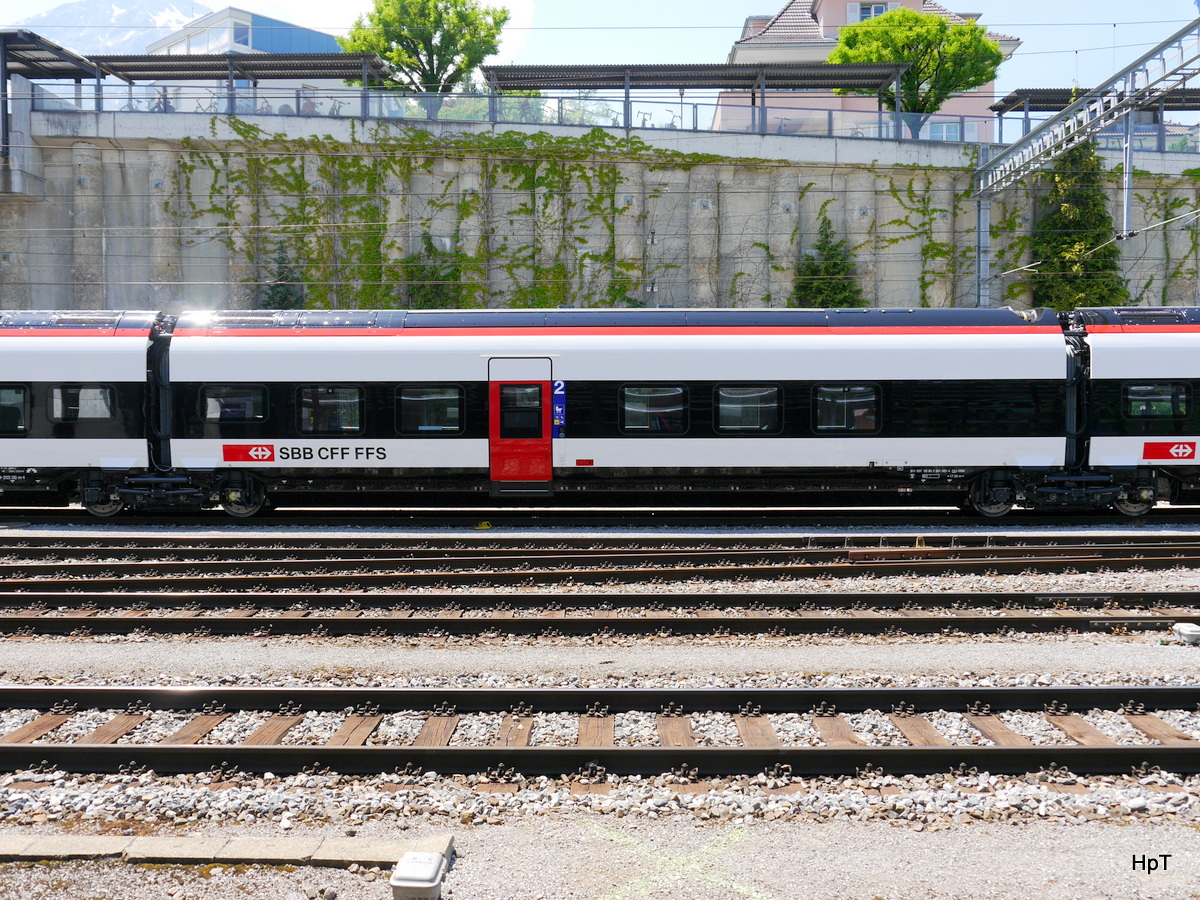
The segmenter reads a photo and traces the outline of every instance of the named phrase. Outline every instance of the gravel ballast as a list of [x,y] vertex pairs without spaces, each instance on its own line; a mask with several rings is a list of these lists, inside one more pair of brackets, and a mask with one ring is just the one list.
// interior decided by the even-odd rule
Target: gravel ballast
[[[845,778],[744,777],[692,782],[682,776],[535,778],[496,788],[481,777],[428,773],[353,778],[317,771],[282,777],[231,772],[162,777],[149,772],[89,777],[53,771],[0,774],[0,833],[293,837],[315,836],[406,837],[450,830],[461,855],[446,880],[444,897],[477,900],[552,898],[661,898],[798,900],[836,898],[1171,898],[1200,897],[1200,778],[1154,772],[1087,778],[1052,769],[1019,777],[972,772],[916,778],[865,773]],[[7,639],[0,643],[0,684],[235,685],[406,687],[901,687],[1198,684],[1200,651],[1158,633],[1103,634],[641,638],[504,638],[488,644],[469,638],[151,638],[147,636]],[[101,860],[37,865],[0,863],[0,896],[26,900],[48,896],[184,900],[249,896],[266,900],[386,900],[386,872],[257,866],[144,866]],[[882,592],[1196,590],[1200,572],[1165,572],[665,584],[612,588],[652,595],[687,591]],[[861,739],[870,744],[907,744],[883,709],[845,715]],[[737,744],[737,728],[727,713],[691,713],[692,732],[703,747]],[[531,738],[536,745],[572,746],[579,733],[574,716],[537,714]],[[655,710],[633,710],[617,715],[618,744],[657,744]],[[1037,744],[1065,742],[1039,710],[1005,711],[1004,722]],[[424,717],[398,711],[386,715],[370,743],[401,746],[414,740]],[[310,714],[287,737],[288,744],[326,741],[348,712]],[[1081,709],[1082,719],[1124,746],[1148,741],[1117,714]],[[774,714],[770,721],[785,744],[820,746],[808,715]],[[988,744],[960,713],[935,713],[929,721],[956,744]],[[266,713],[236,713],[204,740],[236,742],[262,724]],[[495,739],[499,716],[464,715],[455,743]],[[156,711],[128,739],[153,742],[180,726],[179,715]],[[53,737],[82,735],[117,711],[84,713]],[[1200,737],[1200,713],[1161,711],[1166,722]],[[31,722],[37,710],[0,713],[0,732]],[[1170,856],[1165,871],[1134,870],[1134,858]],[[575,584],[559,591],[567,608],[570,593],[597,589]]]

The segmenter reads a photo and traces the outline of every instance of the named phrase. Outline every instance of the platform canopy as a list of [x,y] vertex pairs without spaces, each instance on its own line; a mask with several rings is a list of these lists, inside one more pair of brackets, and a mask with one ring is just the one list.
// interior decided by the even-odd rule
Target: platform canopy
[[909,64],[839,64],[814,63],[757,65],[735,64],[589,65],[481,66],[481,72],[493,91],[572,90],[622,90],[679,89],[740,90],[828,90],[841,89],[878,92],[894,84]]
[[[1035,88],[1014,91],[990,106],[990,110],[1000,115],[1016,112],[1058,112],[1087,97],[1089,92],[1074,88]],[[1147,108],[1174,111],[1185,111],[1200,110],[1200,89],[1188,88],[1167,91],[1155,97]]]
[[388,64],[376,54],[329,53],[313,54],[228,53],[224,54],[180,54],[100,55],[91,57],[92,61],[123,78],[133,81],[188,81],[219,80],[227,78],[231,67],[236,77],[254,81],[302,79],[363,79],[383,80],[391,74]]
[[[10,75],[19,75],[31,79],[75,79],[94,78],[100,73],[125,79],[114,71],[106,69],[95,61],[84,58],[33,32],[21,29],[0,29],[0,72],[4,74],[3,82]],[[4,85],[0,83],[0,90],[4,89]]]

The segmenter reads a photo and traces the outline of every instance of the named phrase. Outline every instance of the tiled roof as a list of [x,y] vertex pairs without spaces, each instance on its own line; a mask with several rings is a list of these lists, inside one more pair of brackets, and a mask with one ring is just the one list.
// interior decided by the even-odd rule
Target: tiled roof
[[792,0],[770,20],[759,34],[741,40],[735,43],[742,44],[767,43],[790,43],[833,42],[833,39],[825,37],[812,14],[811,8],[813,0]]
[[[760,33],[738,41],[738,45],[796,43],[836,43],[836,38],[825,37],[812,13],[813,0],[792,0],[768,22]],[[967,24],[969,20],[931,0],[923,0],[922,12],[935,14],[945,17],[952,24]],[[1013,41],[1018,39],[1010,36],[987,32],[987,37],[995,41]]]

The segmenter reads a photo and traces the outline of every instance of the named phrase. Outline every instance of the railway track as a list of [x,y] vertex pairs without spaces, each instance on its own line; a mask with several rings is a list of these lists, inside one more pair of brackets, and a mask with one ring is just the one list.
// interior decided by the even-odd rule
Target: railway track
[[57,536],[0,534],[0,553],[20,553],[24,559],[69,559],[80,553],[124,553],[135,559],[176,558],[206,558],[218,553],[271,554],[273,558],[286,558],[289,554],[354,553],[448,553],[464,555],[510,551],[577,552],[614,551],[810,551],[923,554],[1031,549],[1153,547],[1193,549],[1200,545],[1190,534],[1100,533],[1083,536],[1058,533],[1016,535],[986,531],[973,533],[883,534],[838,533],[804,536],[766,537],[750,535],[662,536],[647,535],[543,536],[509,536],[481,531],[436,536],[323,535],[313,536],[256,533],[221,536],[182,534],[138,536],[86,533]]
[[149,591],[252,590],[379,590],[463,586],[653,583],[668,581],[874,577],[968,573],[1041,573],[1200,567],[1200,544],[1189,538],[1156,537],[1078,542],[1012,540],[930,546],[927,540],[906,547],[891,545],[868,546],[845,539],[832,546],[815,539],[806,546],[780,546],[778,541],[683,546],[677,541],[659,543],[531,541],[503,544],[397,546],[301,545],[279,540],[269,543],[211,541],[198,546],[93,544],[26,546],[24,540],[0,543],[0,593],[76,587],[105,591],[127,590],[132,584]]
[[[7,721],[22,715],[24,722],[0,736],[0,767],[11,772],[45,765],[75,772],[109,773],[144,765],[160,773],[201,772],[217,766],[291,774],[316,766],[347,774],[434,771],[442,774],[500,772],[553,776],[601,769],[614,774],[657,774],[679,770],[707,776],[787,771],[794,775],[845,775],[872,768],[891,773],[931,774],[965,766],[1007,775],[1063,766],[1077,774],[1125,773],[1149,765],[1180,773],[1200,772],[1200,738],[1168,721],[1197,709],[1200,687],[1063,687],[896,689],[527,689],[151,688],[60,686],[0,687],[0,706]],[[894,737],[879,745],[854,728],[857,715],[885,717]],[[949,715],[968,723],[975,740],[955,745],[934,723]],[[715,740],[697,732],[700,715],[724,719],[729,737]],[[630,743],[625,735],[632,717],[653,722],[653,737]],[[1095,724],[1098,716],[1110,725],[1115,716],[1131,736],[1117,740]],[[300,743],[289,742],[289,733],[325,715],[321,733],[308,729]],[[557,720],[551,743],[546,743],[548,716]],[[409,722],[408,736],[398,736],[397,721]]]
[[563,594],[497,593],[396,595],[373,593],[346,594],[146,593],[57,593],[0,594],[0,636],[174,634],[225,636],[444,636],[715,635],[898,634],[1166,630],[1178,622],[1200,623],[1200,611],[1193,592],[1019,593],[785,593],[641,594],[577,593]]
[[124,514],[100,520],[77,508],[11,507],[0,509],[0,527],[78,525],[110,528],[167,525],[174,527],[220,527],[232,530],[272,528],[338,527],[385,528],[397,527],[426,528],[446,527],[471,528],[485,520],[495,525],[525,528],[578,528],[633,527],[694,529],[699,521],[717,520],[726,525],[767,528],[826,527],[943,527],[976,528],[1042,526],[1066,528],[1107,524],[1126,528],[1200,524],[1200,508],[1192,506],[1159,507],[1146,519],[1135,523],[1125,516],[1106,510],[1051,514],[1028,510],[1015,510],[1000,523],[982,520],[955,508],[852,508],[852,503],[827,507],[752,504],[743,507],[724,505],[639,508],[625,504],[608,508],[466,506],[389,509],[278,509],[250,519],[234,519],[218,509],[191,514],[177,511]]

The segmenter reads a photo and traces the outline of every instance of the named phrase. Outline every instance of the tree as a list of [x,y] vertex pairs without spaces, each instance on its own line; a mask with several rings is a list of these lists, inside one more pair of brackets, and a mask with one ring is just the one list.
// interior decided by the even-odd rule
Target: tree
[[802,254],[796,266],[793,291],[788,306],[797,307],[840,308],[864,306],[865,302],[861,288],[855,279],[853,258],[845,239],[835,239],[832,222],[822,213],[820,220],[818,236],[811,251]]
[[[500,33],[509,16],[508,10],[501,7],[483,7],[475,0],[375,0],[373,10],[357,19],[347,36],[338,40],[344,51],[359,53],[376,53],[392,64],[397,80],[383,86],[414,92],[444,95],[466,80],[485,58],[497,53]],[[430,98],[435,105],[434,114],[442,101]]]
[[1102,182],[1103,166],[1091,142],[1076,145],[1059,157],[1048,174],[1049,189],[1037,205],[1031,248],[1036,269],[1029,282],[1035,305],[1065,311],[1081,306],[1119,306],[1129,303],[1130,297],[1121,273],[1120,250],[1114,240],[1114,228]]
[[457,252],[443,251],[436,246],[429,234],[422,234],[422,250],[403,259],[401,265],[404,281],[404,297],[408,309],[437,309],[458,308],[463,306],[462,274]]
[[261,307],[267,309],[299,309],[304,307],[304,277],[291,263],[286,247],[282,240],[277,242],[274,277],[264,287],[261,293]]
[[[983,27],[973,23],[953,25],[942,16],[901,7],[875,18],[843,27],[827,62],[842,64],[887,63],[907,63],[910,67],[900,76],[900,109],[913,138],[917,137],[928,118],[939,109],[952,94],[986,84],[994,79],[1003,56],[998,43],[987,38]],[[879,93],[887,109],[896,110],[896,90],[893,84]],[[875,90],[837,90],[838,94],[856,93],[874,95]]]

